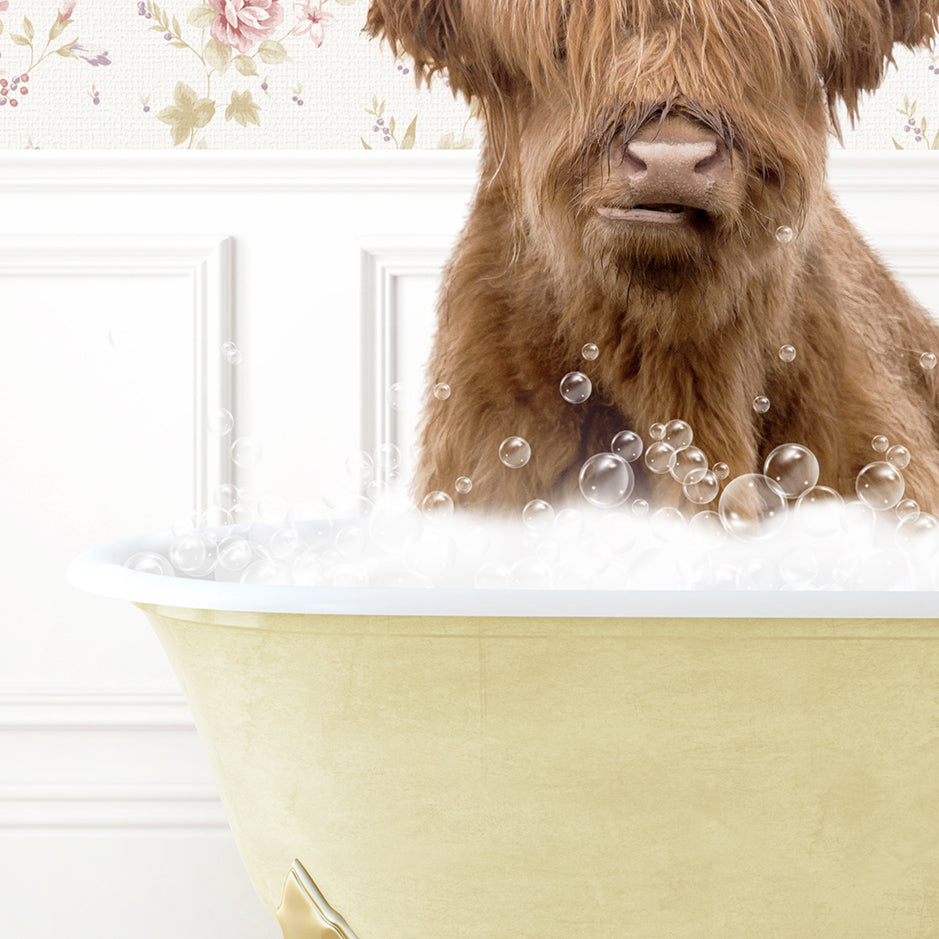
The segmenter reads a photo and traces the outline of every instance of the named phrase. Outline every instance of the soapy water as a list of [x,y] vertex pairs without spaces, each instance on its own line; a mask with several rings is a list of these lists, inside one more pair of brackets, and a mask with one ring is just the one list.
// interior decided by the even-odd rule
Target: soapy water
[[[720,492],[720,464],[710,467],[686,422],[661,422],[662,437],[645,445],[636,430],[617,433],[608,452],[595,454],[583,463],[579,477],[580,502],[556,506],[546,499],[532,499],[514,519],[483,519],[460,508],[461,497],[473,490],[469,476],[456,479],[452,494],[440,490],[427,493],[416,507],[407,499],[394,473],[401,457],[395,446],[385,444],[373,454],[355,453],[346,460],[344,479],[324,494],[324,505],[334,513],[311,518],[309,506],[288,506],[282,499],[267,497],[255,502],[230,483],[214,493],[215,511],[227,524],[203,527],[199,518],[177,524],[167,552],[139,551],[125,565],[143,573],[251,584],[370,588],[583,589],[811,589],[832,590],[939,589],[939,521],[904,495],[903,468],[882,458],[894,448],[872,450],[872,461],[858,473],[854,500],[818,484],[819,464],[813,453],[797,443],[779,445],[767,456],[762,471],[730,479]],[[671,506],[651,510],[645,499],[632,498],[637,460],[650,464],[650,459],[690,501],[704,507],[694,514]],[[522,472],[533,448],[521,437],[510,438],[508,467]]]
[[[939,589],[939,520],[906,496],[903,472],[916,455],[879,433],[871,438],[871,461],[858,472],[853,499],[818,484],[821,468],[813,452],[797,442],[784,443],[769,452],[760,471],[729,479],[730,469],[695,446],[693,428],[680,418],[654,422],[644,433],[626,427],[611,439],[609,449],[585,459],[578,476],[579,501],[555,505],[547,498],[532,498],[515,518],[483,519],[460,504],[475,489],[471,476],[457,476],[450,491],[426,492],[414,506],[399,475],[402,454],[394,443],[381,444],[374,453],[358,452],[346,458],[343,478],[324,489],[321,509],[308,504],[291,506],[275,495],[256,499],[230,482],[217,488],[211,514],[176,523],[166,552],[142,551],[127,559],[125,566],[142,573],[240,583],[326,587],[453,587],[487,589],[813,589],[830,590]],[[634,497],[635,467],[641,461],[650,472],[673,480],[676,504],[682,495],[697,511],[667,505],[653,510],[644,498]],[[259,440],[235,436],[233,415],[221,409],[209,418],[208,431],[219,438],[230,436],[233,464],[252,467],[262,458]],[[524,473],[534,450],[531,441],[510,434],[492,456],[513,472]],[[563,377],[558,391],[568,405],[578,407],[591,395],[592,383],[586,374],[574,370]],[[447,382],[435,382],[429,392],[441,403],[455,393]],[[244,358],[233,342],[224,344],[221,354],[234,366]],[[601,355],[595,343],[585,343],[580,354],[587,363]],[[792,363],[798,351],[788,343],[778,349],[779,360]],[[771,406],[768,397],[756,395],[753,410],[762,415]],[[921,353],[922,368],[934,367],[935,355]],[[792,234],[780,228],[783,243]]]

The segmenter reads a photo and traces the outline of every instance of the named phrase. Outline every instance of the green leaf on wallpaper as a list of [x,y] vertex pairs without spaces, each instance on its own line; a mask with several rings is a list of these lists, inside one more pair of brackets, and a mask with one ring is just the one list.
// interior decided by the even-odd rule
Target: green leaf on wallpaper
[[26,46],[30,45],[30,41],[24,36],[17,34],[11,34],[11,38],[14,44]]
[[199,99],[196,92],[183,82],[178,82],[174,91],[175,104],[165,108],[156,115],[156,118],[170,126],[174,145],[180,144],[196,129],[206,126],[215,115],[215,101],[205,98]]
[[253,102],[251,91],[249,90],[242,93],[233,90],[231,97],[231,102],[228,106],[225,113],[226,121],[234,119],[239,125],[246,126],[250,123],[260,126],[259,114],[261,109]]
[[936,136],[931,144],[930,149],[939,150],[939,132],[937,132]]
[[187,22],[194,27],[202,29],[209,28],[218,14],[214,9],[204,4],[191,10],[187,18]]
[[256,76],[258,74],[254,60],[250,57],[244,54],[240,54],[232,59],[232,63],[241,74],[247,76]]
[[231,47],[222,45],[214,39],[210,39],[205,45],[204,50],[204,56],[209,66],[219,71],[224,73],[227,69],[230,63],[232,54]]
[[368,150],[372,150],[373,148],[364,140],[365,139],[360,137],[360,139],[364,148]]
[[53,24],[49,31],[49,41],[56,39],[72,22],[72,19],[62,20],[58,17]]
[[258,54],[262,61],[267,64],[280,64],[288,59],[287,51],[281,43],[271,40],[267,40],[262,42],[258,48]]
[[2,34],[4,29],[4,27],[2,21],[0,21],[0,34]]
[[24,16],[23,21],[23,31],[26,37],[31,41],[34,37],[34,30],[33,26],[28,17]]
[[178,40],[174,40],[169,43],[174,47],[179,48],[189,48],[185,42]]
[[173,32],[175,36],[181,36],[181,28],[178,19],[174,14],[172,22],[173,28]]
[[414,147],[416,136],[416,125],[418,117],[416,114],[415,116],[407,128],[400,144],[400,149],[410,149]]
[[920,129],[923,136],[925,136],[927,127],[927,122],[924,117],[920,122]]
[[895,149],[899,150],[903,150],[904,148],[899,144],[895,138],[891,138],[895,147]]
[[63,57],[67,57],[76,58],[72,48],[79,41],[76,39],[71,42],[55,50],[55,53]]
[[388,123],[388,131],[390,135],[394,135],[396,125],[395,120],[393,116],[390,116]]

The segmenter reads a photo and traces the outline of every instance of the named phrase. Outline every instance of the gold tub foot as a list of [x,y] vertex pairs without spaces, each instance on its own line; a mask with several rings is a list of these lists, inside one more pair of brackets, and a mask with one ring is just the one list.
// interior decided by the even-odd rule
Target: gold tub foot
[[277,917],[285,939],[357,939],[341,915],[331,908],[299,860],[295,860],[286,879],[281,902],[277,909]]

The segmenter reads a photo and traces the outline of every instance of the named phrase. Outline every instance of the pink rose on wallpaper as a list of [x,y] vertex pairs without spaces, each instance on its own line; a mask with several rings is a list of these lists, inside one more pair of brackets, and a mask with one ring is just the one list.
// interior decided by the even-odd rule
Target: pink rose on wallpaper
[[64,22],[70,19],[78,0],[65,0],[59,12],[59,22]]
[[268,38],[283,19],[283,11],[278,0],[208,0],[209,6],[219,14],[211,24],[210,31],[213,38],[222,45],[233,47],[246,54],[252,46]]
[[9,0],[0,0],[0,13],[6,12],[9,6]]
[[299,24],[293,31],[294,36],[308,34],[318,49],[324,41],[326,23],[335,22],[335,16],[329,12],[324,13],[322,9],[322,0],[304,0],[304,2],[295,4],[295,11],[299,18]]

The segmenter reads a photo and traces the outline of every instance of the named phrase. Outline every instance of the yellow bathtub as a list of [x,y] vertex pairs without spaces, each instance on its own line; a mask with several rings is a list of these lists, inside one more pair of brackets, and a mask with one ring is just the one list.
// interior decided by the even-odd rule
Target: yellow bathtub
[[238,845],[257,892],[290,939],[631,939],[635,937],[936,937],[939,933],[939,605],[933,593],[354,590],[249,586],[157,577],[123,569],[121,561],[155,542],[139,538],[99,548],[74,563],[70,579],[80,587],[137,602],[155,628],[187,695]]

